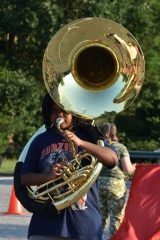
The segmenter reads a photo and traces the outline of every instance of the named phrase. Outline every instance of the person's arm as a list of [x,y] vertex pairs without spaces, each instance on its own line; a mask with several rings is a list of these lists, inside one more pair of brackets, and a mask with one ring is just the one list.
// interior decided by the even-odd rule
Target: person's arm
[[66,162],[65,160],[64,162],[60,163],[56,163],[53,167],[51,172],[49,173],[33,173],[31,172],[22,174],[21,177],[21,183],[22,185],[31,186],[40,185],[44,183],[48,182],[58,177],[62,174],[64,166]]
[[38,173],[34,173],[31,172],[27,173],[21,174],[21,184],[27,186],[33,186],[40,185],[51,180],[55,178],[55,176],[52,176],[51,178],[51,174]]
[[129,173],[133,173],[134,172],[136,168],[136,164],[132,164],[132,163],[129,156],[125,156],[121,158],[121,165],[124,172]]
[[105,146],[101,146],[85,141],[76,136],[73,132],[66,130],[64,134],[64,136],[74,143],[75,145],[76,146],[81,148],[85,150],[89,153],[95,156],[98,160],[99,161],[103,164],[109,166],[107,167],[113,168],[118,162],[117,154],[110,148]]

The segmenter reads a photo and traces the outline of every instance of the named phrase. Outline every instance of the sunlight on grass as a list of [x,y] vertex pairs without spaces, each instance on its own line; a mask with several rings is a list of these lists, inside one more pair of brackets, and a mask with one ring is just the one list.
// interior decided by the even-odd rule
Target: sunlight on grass
[[5,174],[13,174],[16,162],[18,161],[14,159],[11,159],[13,160],[7,159],[4,158],[0,167],[0,175],[1,173],[3,174],[7,173]]

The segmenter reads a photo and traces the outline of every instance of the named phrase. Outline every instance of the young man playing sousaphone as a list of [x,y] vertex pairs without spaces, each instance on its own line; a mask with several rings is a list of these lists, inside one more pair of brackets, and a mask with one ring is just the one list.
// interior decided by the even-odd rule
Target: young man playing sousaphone
[[[80,151],[84,150],[89,153],[98,158],[99,161],[111,168],[117,164],[117,155],[109,146],[105,147],[96,145],[97,141],[102,137],[97,128],[87,123],[75,126],[75,122],[77,123],[74,118],[70,113],[67,113],[61,109],[56,105],[48,94],[47,94],[44,99],[42,108],[44,123],[46,127],[46,131],[38,136],[32,141],[22,168],[21,179],[21,184],[27,186],[40,185],[58,177],[62,174],[66,163],[66,158],[69,162],[73,157],[69,145],[69,141],[72,141],[76,148]],[[40,213],[32,209],[33,215],[29,226],[28,239],[36,240],[41,239],[65,239],[102,240],[101,217],[99,206],[98,186],[96,181],[91,187],[84,197],[75,203],[59,212],[53,211],[48,214]],[[63,132],[58,130],[56,126],[56,122],[57,118],[62,118],[61,128],[63,129]],[[60,162],[56,162],[56,158],[53,149],[56,149],[56,155],[57,157],[57,149],[59,152],[59,156],[65,155],[64,159],[62,158]],[[52,205],[54,209],[53,203],[48,203],[48,206]]]

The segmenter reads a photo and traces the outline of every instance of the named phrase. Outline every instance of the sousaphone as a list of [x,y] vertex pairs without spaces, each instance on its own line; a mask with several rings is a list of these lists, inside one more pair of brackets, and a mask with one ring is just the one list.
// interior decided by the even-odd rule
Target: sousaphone
[[[43,77],[47,90],[56,103],[64,110],[78,117],[86,119],[93,119],[98,117],[105,113],[117,113],[122,111],[128,107],[135,99],[140,91],[143,83],[145,67],[144,62],[144,57],[141,49],[138,43],[131,33],[125,28],[119,24],[108,19],[95,17],[91,18],[85,18],[76,20],[66,25],[55,34],[49,43],[45,52],[43,62]],[[55,207],[59,210],[69,206],[83,196],[89,189],[96,180],[101,170],[102,166],[94,157],[87,153],[83,155],[77,155],[69,164],[61,178],[44,184],[40,186],[34,191],[30,191],[31,196],[38,200],[46,200],[51,199]],[[91,161],[89,165],[83,169],[81,162],[87,158]]]

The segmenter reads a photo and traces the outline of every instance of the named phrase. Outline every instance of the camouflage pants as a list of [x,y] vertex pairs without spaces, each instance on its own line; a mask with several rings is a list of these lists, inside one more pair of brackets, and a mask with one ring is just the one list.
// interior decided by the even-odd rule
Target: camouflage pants
[[107,176],[108,177],[101,177],[103,176],[99,177],[99,188],[100,202],[100,206],[102,217],[102,224],[103,230],[107,227],[109,227],[110,236],[113,236],[116,231],[119,227],[122,221],[124,216],[126,193],[126,189],[125,179],[119,179],[115,177],[111,177]]

